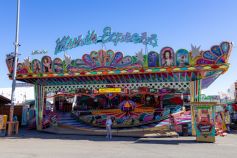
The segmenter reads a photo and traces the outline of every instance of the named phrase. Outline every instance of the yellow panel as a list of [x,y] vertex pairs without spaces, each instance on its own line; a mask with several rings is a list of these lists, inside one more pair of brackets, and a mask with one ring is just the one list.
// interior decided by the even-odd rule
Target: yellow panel
[[180,71],[180,68],[174,68],[173,71]]
[[121,88],[100,88],[99,91],[99,93],[120,93],[121,92]]
[[110,71],[107,73],[111,74],[114,74],[114,71]]

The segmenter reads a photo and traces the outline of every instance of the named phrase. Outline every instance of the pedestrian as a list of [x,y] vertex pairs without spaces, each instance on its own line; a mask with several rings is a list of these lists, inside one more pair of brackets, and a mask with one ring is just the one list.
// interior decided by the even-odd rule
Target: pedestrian
[[174,130],[175,126],[174,128],[175,125],[174,120],[174,116],[172,115],[172,111],[170,110],[169,118],[170,130]]
[[107,137],[110,141],[112,138],[112,130],[111,132],[112,121],[110,116],[107,116],[106,123],[106,128],[107,134],[106,139]]
[[14,122],[18,121],[18,119],[17,115],[14,115],[13,120]]
[[230,133],[230,122],[231,124],[230,117],[230,113],[228,108],[226,105],[225,109],[224,118],[225,116],[224,120],[225,118],[226,129],[227,127],[227,133]]

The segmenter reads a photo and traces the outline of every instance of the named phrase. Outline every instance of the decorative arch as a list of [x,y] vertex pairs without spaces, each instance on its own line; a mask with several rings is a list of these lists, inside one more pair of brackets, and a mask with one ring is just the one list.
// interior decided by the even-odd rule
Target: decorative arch
[[53,61],[53,72],[58,73],[63,73],[64,71],[63,67],[63,63],[62,59],[58,58],[55,58]]
[[41,66],[41,62],[37,59],[35,59],[31,62],[32,72],[36,74],[42,72],[41,69],[42,71]]
[[176,65],[180,67],[187,66],[188,66],[190,62],[189,61],[189,52],[185,49],[179,49],[176,53]]
[[159,65],[159,54],[158,53],[154,51],[150,51],[148,54],[148,67],[158,67]]
[[175,59],[174,61],[175,57],[174,54],[174,50],[170,47],[164,47],[161,51],[161,66],[166,67],[174,66],[175,64]]
[[44,56],[41,61],[42,67],[42,72],[47,73],[51,73],[52,71],[52,60],[50,56]]

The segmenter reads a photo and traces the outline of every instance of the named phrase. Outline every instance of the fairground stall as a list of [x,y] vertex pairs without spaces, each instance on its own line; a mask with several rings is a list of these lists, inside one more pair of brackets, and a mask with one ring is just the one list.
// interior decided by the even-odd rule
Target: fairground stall
[[[86,127],[105,127],[105,120],[108,115],[112,116],[113,123],[112,128],[137,127],[141,126],[149,128],[151,124],[155,125],[168,118],[169,115],[181,110],[190,110],[189,102],[200,101],[201,89],[206,88],[229,69],[228,59],[233,44],[225,41],[213,46],[206,50],[201,51],[199,47],[192,46],[191,50],[183,49],[174,50],[172,47],[164,47],[158,50],[144,52],[140,51],[133,56],[127,55],[120,51],[115,51],[108,49],[103,49],[86,53],[80,58],[72,59],[66,52],[63,59],[46,55],[39,59],[30,60],[29,58],[18,62],[17,75],[17,80],[35,85],[35,98],[36,124],[38,131],[51,125],[58,126],[56,125],[66,124],[69,118],[75,122],[66,125],[79,127],[83,125]],[[70,47],[63,45],[57,40],[56,54],[61,51],[64,51],[78,46],[79,44]],[[12,59],[9,55],[6,60],[9,71],[9,78],[12,78]],[[46,104],[46,100],[53,100],[51,105]],[[68,117],[63,121],[60,122],[64,117]],[[101,41],[97,38],[97,42]]]

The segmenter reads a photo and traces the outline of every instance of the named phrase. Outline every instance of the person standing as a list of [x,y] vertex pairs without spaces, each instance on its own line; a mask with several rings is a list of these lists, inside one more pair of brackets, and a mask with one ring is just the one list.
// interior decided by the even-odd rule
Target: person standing
[[230,113],[228,108],[226,105],[225,109],[225,113],[224,114],[225,118],[225,122],[228,134],[230,131],[230,122],[231,124],[230,117]]
[[175,119],[173,115],[171,110],[170,109],[169,120],[170,130],[174,131],[175,129]]
[[111,132],[112,121],[110,116],[107,116],[106,123],[106,128],[107,134],[106,139],[107,137],[110,141],[112,138],[112,130]]

